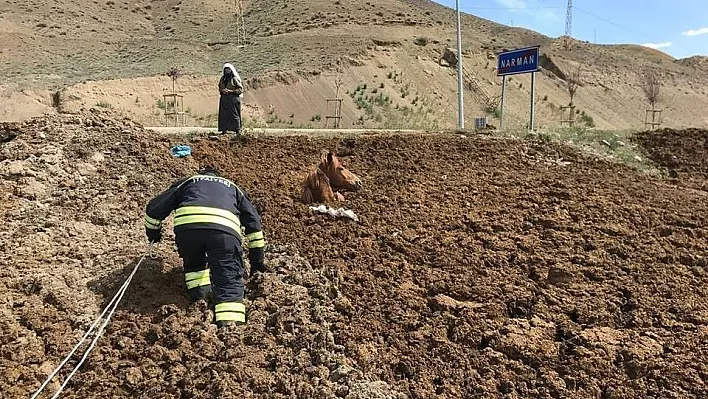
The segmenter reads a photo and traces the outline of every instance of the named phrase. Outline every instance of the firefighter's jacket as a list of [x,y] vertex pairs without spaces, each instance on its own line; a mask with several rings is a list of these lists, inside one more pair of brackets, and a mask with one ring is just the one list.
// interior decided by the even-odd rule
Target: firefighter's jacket
[[242,240],[244,230],[248,243],[248,247],[253,249],[265,247],[265,242],[260,217],[250,200],[236,184],[225,178],[209,174],[202,174],[189,177],[176,182],[167,190],[153,198],[146,207],[145,224],[148,229],[160,229],[163,220],[174,211],[174,231],[193,229],[216,229],[233,235]]

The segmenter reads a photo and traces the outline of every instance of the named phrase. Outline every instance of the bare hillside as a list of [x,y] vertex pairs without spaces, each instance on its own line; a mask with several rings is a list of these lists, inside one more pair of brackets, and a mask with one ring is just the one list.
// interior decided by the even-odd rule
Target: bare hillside
[[[215,120],[217,95],[212,88],[224,61],[234,62],[250,83],[245,106],[251,125],[321,127],[328,112],[325,99],[335,96],[335,69],[340,68],[344,101],[342,126],[388,127],[447,128],[455,126],[456,77],[453,69],[439,61],[446,47],[454,47],[454,11],[428,1],[378,0],[352,2],[271,0],[244,1],[248,46],[237,48],[233,2],[207,0],[202,2],[158,1],[57,1],[48,6],[36,2],[0,1],[0,102],[16,105],[0,110],[0,120],[21,120],[34,115],[98,106],[122,109],[148,126],[164,123],[160,99],[173,85],[163,74],[174,66],[185,74],[176,85],[184,96],[190,125],[210,126]],[[570,53],[561,49],[560,42],[525,29],[511,28],[466,14],[463,23],[464,65],[481,90],[466,92],[467,119],[488,114],[495,125],[494,113],[487,110],[482,97],[500,94],[500,81],[495,74],[495,54],[504,49],[540,44],[548,62],[538,80],[537,105],[539,126],[557,126],[560,118],[558,107],[568,102],[565,86],[566,77],[581,65],[582,83],[575,101],[581,123],[606,128],[641,128],[646,106],[639,83],[643,69],[654,68],[663,78],[661,105],[665,125],[676,127],[708,126],[708,119],[695,110],[707,106],[708,72],[700,59],[675,60],[661,52],[636,46],[601,46],[576,41]],[[523,127],[528,119],[529,76],[513,77],[507,109],[510,127]]]

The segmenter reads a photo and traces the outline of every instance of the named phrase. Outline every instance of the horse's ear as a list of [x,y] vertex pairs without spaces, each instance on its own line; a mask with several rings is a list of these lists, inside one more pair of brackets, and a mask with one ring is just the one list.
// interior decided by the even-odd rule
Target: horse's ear
[[327,156],[327,163],[329,164],[333,163],[333,158],[334,154],[330,151],[328,151]]

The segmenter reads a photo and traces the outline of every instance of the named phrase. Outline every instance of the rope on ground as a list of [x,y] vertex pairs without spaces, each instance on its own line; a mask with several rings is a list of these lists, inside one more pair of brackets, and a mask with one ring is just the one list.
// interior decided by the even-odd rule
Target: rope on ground
[[110,312],[97,332],[95,337],[79,362],[68,376],[57,392],[51,398],[56,399],[65,387],[71,378],[84,362],[90,353],[103,332],[105,328],[126,291],[133,277],[144,260],[151,252],[153,243],[150,243],[146,252],[137,263],[129,276],[99,316],[92,324],[89,329],[71,351],[47,378],[30,399],[35,399],[41,393],[46,386],[70,359],[95,328],[110,308]]

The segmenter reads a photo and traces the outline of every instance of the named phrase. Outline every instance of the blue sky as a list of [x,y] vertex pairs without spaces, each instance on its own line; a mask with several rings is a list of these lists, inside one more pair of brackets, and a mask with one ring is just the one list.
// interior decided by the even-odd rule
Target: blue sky
[[[708,0],[573,0],[572,36],[577,39],[604,44],[630,43],[644,45],[661,50],[677,58],[683,58],[695,55],[708,55]],[[460,11],[504,24],[528,28],[551,37],[559,37],[565,33],[565,27],[567,0],[460,0]],[[435,2],[454,8],[456,0],[434,0]]]

